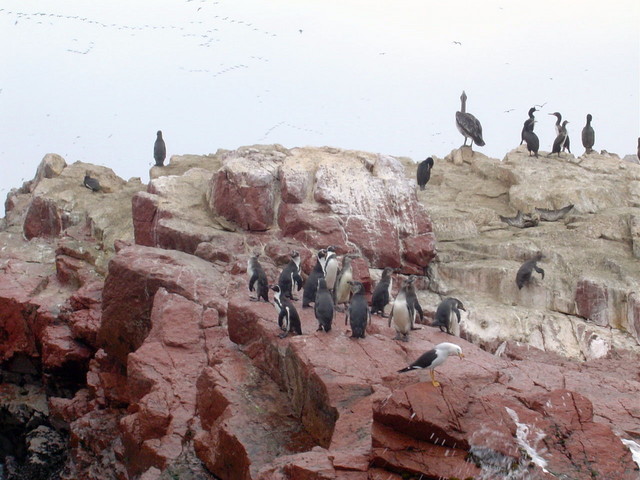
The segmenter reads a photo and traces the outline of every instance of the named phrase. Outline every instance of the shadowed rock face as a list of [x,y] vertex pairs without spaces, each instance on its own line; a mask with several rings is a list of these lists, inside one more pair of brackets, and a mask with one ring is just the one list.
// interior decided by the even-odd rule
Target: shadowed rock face
[[[520,151],[511,152],[504,163],[462,150],[435,164],[429,189],[416,196],[415,166],[391,157],[332,149],[257,147],[205,156],[174,157],[164,169],[152,169],[152,181],[144,193],[138,183],[103,177],[108,190],[98,199],[81,186],[86,164],[65,166],[64,160],[48,157],[29,187],[9,194],[9,209],[0,234],[0,412],[9,411],[22,452],[11,451],[7,465],[37,480],[51,475],[35,466],[40,460],[60,471],[61,479],[153,479],[158,478],[399,480],[408,476],[428,478],[500,478],[513,471],[536,478],[637,478],[637,467],[621,438],[638,438],[640,375],[638,347],[633,337],[610,326],[631,332],[640,311],[633,288],[638,280],[633,244],[633,188],[615,202],[628,202],[611,210],[604,201],[598,213],[587,213],[570,190],[519,177],[537,166]],[[272,283],[293,249],[300,251],[304,273],[311,270],[316,249],[330,245],[363,255],[353,260],[354,278],[370,287],[380,265],[397,265],[404,273],[430,271],[416,283],[425,315],[432,317],[441,295],[454,295],[465,303],[462,326],[466,341],[428,327],[412,332],[410,343],[397,342],[387,320],[375,316],[365,339],[352,339],[340,313],[330,333],[318,332],[313,310],[300,310],[303,335],[280,339],[274,306],[248,300],[246,262],[256,251]],[[547,199],[535,207],[556,208],[573,202],[577,208],[560,221],[516,231],[497,219],[521,209],[518,193]],[[395,373],[435,345],[447,340],[461,345],[466,358],[451,358],[435,372],[443,387],[433,388],[427,372]],[[568,167],[611,181],[637,172],[602,168],[613,159],[591,154],[587,159],[554,160],[540,167],[553,177]],[[60,217],[60,230],[25,241],[22,236],[35,197],[47,204],[42,226]],[[538,251],[543,251],[546,276],[518,292],[514,279],[518,266]],[[23,421],[23,407],[2,393],[18,388],[36,392],[38,421]],[[435,252],[435,238],[439,238],[437,262],[429,263]]]

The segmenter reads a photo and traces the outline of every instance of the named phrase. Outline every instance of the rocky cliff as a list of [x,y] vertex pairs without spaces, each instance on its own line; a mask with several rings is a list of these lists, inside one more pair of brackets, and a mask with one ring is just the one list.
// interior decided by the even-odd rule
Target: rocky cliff
[[[46,155],[33,180],[8,194],[0,236],[0,478],[19,479],[301,479],[502,478],[638,478],[638,466],[631,455],[640,440],[640,331],[639,268],[640,168],[609,154],[530,158],[523,149],[513,150],[501,162],[463,148],[436,162],[426,191],[415,188],[415,165],[408,159],[328,148],[286,149],[276,145],[247,147],[206,156],[174,156],[167,167],[153,167],[149,185],[119,179],[108,169],[79,162],[69,166],[59,155]],[[310,272],[316,250],[329,246],[354,255],[354,276],[370,290],[384,267],[393,266],[395,291],[404,275],[418,274],[418,293],[428,321],[405,342],[396,341],[386,319],[375,315],[364,339],[352,339],[340,312],[330,333],[318,332],[313,312],[297,303],[304,335],[280,338],[274,306],[249,300],[246,272],[248,257],[257,253],[272,283],[293,250],[300,251],[304,275]],[[436,371],[442,387],[434,388],[425,372],[395,373],[425,351],[446,340],[462,346],[465,359],[452,358]],[[454,295],[465,303],[459,339],[428,325],[441,298]],[[544,273],[519,290],[514,279],[521,264],[541,251]],[[572,208],[563,218],[545,223],[535,208],[557,210],[571,203]],[[515,216],[518,210],[530,216],[532,228],[514,228],[499,218]],[[92,192],[81,185],[86,170],[101,181],[102,192]]]

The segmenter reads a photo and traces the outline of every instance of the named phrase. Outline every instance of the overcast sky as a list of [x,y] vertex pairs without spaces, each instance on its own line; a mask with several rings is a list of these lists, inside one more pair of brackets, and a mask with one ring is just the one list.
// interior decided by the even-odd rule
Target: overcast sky
[[204,154],[251,144],[280,143],[287,147],[327,145],[422,159],[431,154],[442,157],[463,143],[454,121],[463,88],[468,96],[467,109],[482,122],[486,144],[480,151],[499,160],[519,144],[521,127],[531,105],[543,105],[536,127],[542,150],[550,150],[555,136],[551,112],[560,111],[567,120],[574,153],[582,154],[580,135],[587,113],[592,113],[597,148],[624,155],[635,151],[640,130],[640,1],[538,1],[490,0],[476,1],[222,0],[48,1],[0,0],[0,197],[32,176],[45,153],[59,153],[69,164],[79,160],[107,166],[126,179],[137,175],[147,182],[156,130],[163,130],[169,154]]

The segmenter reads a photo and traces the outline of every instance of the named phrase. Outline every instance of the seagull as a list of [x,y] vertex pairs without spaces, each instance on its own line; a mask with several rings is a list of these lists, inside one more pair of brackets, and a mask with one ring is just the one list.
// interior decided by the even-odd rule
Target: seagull
[[429,368],[432,382],[433,387],[439,387],[440,383],[435,380],[435,374],[434,369],[445,362],[449,355],[455,354],[462,358],[464,357],[461,347],[455,344],[446,342],[437,344],[435,348],[428,351],[423,354],[414,362],[410,365],[398,371],[398,373],[404,373],[412,370]]

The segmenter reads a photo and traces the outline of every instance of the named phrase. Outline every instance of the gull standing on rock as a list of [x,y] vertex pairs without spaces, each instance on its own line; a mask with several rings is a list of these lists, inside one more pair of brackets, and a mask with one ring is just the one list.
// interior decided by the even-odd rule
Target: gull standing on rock
[[466,146],[467,138],[471,137],[471,142],[470,147],[472,147],[474,140],[477,146],[484,146],[485,143],[482,137],[482,126],[475,116],[466,112],[466,103],[467,97],[465,92],[463,90],[461,97],[461,111],[456,112],[456,125],[461,134],[464,136],[464,142],[463,146]]
[[449,355],[457,355],[461,358],[465,357],[463,356],[461,347],[451,343],[446,342],[438,344],[434,349],[428,351],[423,354],[414,362],[410,365],[398,371],[398,373],[402,373],[418,369],[429,368],[433,387],[439,387],[440,383],[435,380],[435,374],[434,369],[445,362]]

